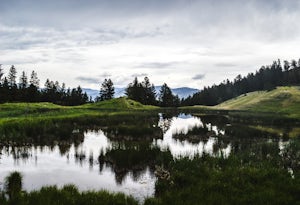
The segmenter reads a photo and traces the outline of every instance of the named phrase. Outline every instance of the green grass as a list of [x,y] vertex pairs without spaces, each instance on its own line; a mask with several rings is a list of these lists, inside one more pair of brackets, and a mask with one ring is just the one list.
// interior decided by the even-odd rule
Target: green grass
[[60,189],[55,186],[43,187],[40,190],[28,192],[23,191],[19,196],[13,199],[6,199],[2,194],[2,198],[0,195],[0,204],[3,205],[138,205],[138,202],[134,198],[130,196],[126,196],[125,194],[121,193],[110,193],[106,191],[89,191],[81,192],[73,185],[66,185]]
[[82,117],[94,117],[106,115],[111,115],[131,113],[135,112],[144,111],[154,111],[159,108],[154,106],[143,105],[139,103],[129,99],[125,98],[112,99],[112,100],[78,106],[72,106],[74,107],[57,105],[50,103],[8,103],[0,104],[0,125],[5,123],[19,121],[17,122],[25,121],[27,122],[39,120],[55,120],[68,119]]
[[267,112],[276,114],[292,118],[300,119],[300,88],[295,86],[290,87],[278,87],[271,91],[260,91],[248,93],[222,103],[216,106],[212,107],[213,109],[230,110],[243,110],[255,112]]
[[[156,184],[156,188],[155,197],[146,200],[145,205],[159,205],[170,204],[179,205],[183,204],[187,205],[202,204],[299,204],[300,200],[300,180],[299,163],[299,140],[295,140],[283,148],[282,152],[282,158],[277,143],[266,143],[259,145],[257,151],[249,150],[242,150],[227,157],[212,157],[208,155],[198,156],[192,160],[185,158],[173,161],[165,168],[170,172],[170,180],[159,178]],[[293,176],[288,170],[293,170]]]

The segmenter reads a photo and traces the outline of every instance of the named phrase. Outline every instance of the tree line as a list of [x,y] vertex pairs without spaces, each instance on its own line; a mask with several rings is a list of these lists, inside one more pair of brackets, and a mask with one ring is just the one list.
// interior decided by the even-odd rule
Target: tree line
[[57,81],[52,81],[47,79],[45,83],[44,88],[40,88],[40,81],[35,71],[32,71],[29,79],[24,70],[19,78],[19,82],[17,84],[17,72],[16,67],[12,65],[9,70],[9,71],[6,77],[0,64],[0,103],[9,102],[51,102],[56,104],[65,105],[80,105],[85,103],[89,100],[87,94],[83,92],[81,87],[79,86],[76,88],[71,89],[66,87],[64,83],[61,84]]
[[[131,99],[146,105],[155,105],[163,107],[171,107],[195,105],[216,105],[230,99],[249,92],[265,90],[271,90],[279,86],[300,85],[300,58],[298,62],[294,60],[290,62],[285,60],[282,65],[279,59],[270,65],[264,66],[254,73],[250,73],[243,77],[239,75],[232,81],[227,79],[218,85],[209,86],[189,97],[185,99],[181,99],[173,94],[169,86],[165,82],[157,94],[153,83],[151,84],[149,78],[145,77],[142,82],[138,82],[137,76],[127,87],[125,91],[126,96]],[[40,82],[35,71],[32,71],[29,79],[23,70],[19,79],[19,83],[17,83],[17,72],[15,67],[12,65],[6,77],[0,64],[0,103],[7,102],[50,102],[62,105],[80,105],[88,102],[92,102],[84,92],[80,86],[72,89],[66,87],[64,83],[61,84],[57,81],[46,80],[44,88],[40,88]],[[99,95],[94,101],[102,101],[112,99],[115,93],[114,85],[111,79],[105,79],[100,88]]]
[[[174,95],[169,87],[165,82],[162,86],[159,93],[157,95],[154,84],[151,84],[149,78],[146,76],[142,82],[138,81],[137,77],[135,77],[132,83],[128,84],[127,89],[126,87],[125,93],[128,98],[139,102],[146,105],[157,105],[163,107],[173,107],[180,106],[180,101],[179,97]],[[109,79],[105,79],[100,88],[99,97],[96,98],[96,101],[100,101],[112,99],[114,96],[114,89],[113,82]]]
[[[50,102],[61,105],[80,105],[89,102],[93,102],[79,85],[77,88],[67,88],[64,83],[61,84],[57,81],[52,81],[48,79],[46,81],[43,88],[40,87],[40,81],[35,71],[32,71],[29,78],[24,71],[22,72],[17,83],[17,71],[14,65],[11,66],[6,77],[0,64],[0,103],[11,102]],[[140,83],[136,77],[133,82],[128,85],[126,89],[126,93],[127,97],[147,105],[157,105],[165,107],[180,106],[180,101],[179,97],[174,95],[166,83],[162,86],[159,94],[156,93],[154,86],[150,81],[148,77],[145,77],[143,81]],[[99,95],[95,100],[97,102],[107,100],[114,98],[115,91],[113,83],[111,79],[105,79],[100,88]]]
[[254,73],[250,73],[246,76],[242,77],[243,76],[239,75],[232,81],[227,80],[222,82],[218,85],[214,85],[209,87],[204,87],[204,89],[187,98],[182,101],[181,105],[187,106],[192,105],[207,105],[212,106],[246,93],[256,91],[271,90],[279,86],[283,86],[300,85],[300,58],[297,63],[297,61],[293,60],[291,62],[284,60],[283,65],[279,59],[271,64],[272,65],[263,66],[257,71]]

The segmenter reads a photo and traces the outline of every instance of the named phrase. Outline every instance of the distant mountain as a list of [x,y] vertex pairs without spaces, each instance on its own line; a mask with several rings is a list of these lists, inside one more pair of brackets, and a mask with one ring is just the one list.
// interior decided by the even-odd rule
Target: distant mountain
[[[197,92],[199,92],[199,90],[194,88],[185,87],[181,87],[179,88],[171,88],[172,91],[174,95],[178,95],[180,99],[181,98],[186,98],[191,95],[192,95]],[[99,90],[96,90],[88,88],[83,88],[83,92],[86,92],[88,96],[91,96],[94,100],[99,94]],[[115,96],[113,97],[117,98],[120,97],[125,96],[125,89],[127,88],[115,88]],[[161,86],[155,86],[156,93],[159,93]]]
[[83,92],[86,92],[89,97],[93,97],[91,98],[94,99],[99,95],[99,90],[89,89],[91,88],[82,88]]
[[[89,97],[91,96],[93,100],[94,99],[98,96],[99,96],[99,91],[101,90],[96,90],[88,88],[83,88],[83,92],[86,92]],[[125,96],[125,88],[115,88],[115,93],[114,97],[117,98],[123,96]]]
[[176,88],[172,89],[173,94],[178,95],[180,99],[184,98],[184,99],[188,97],[193,95],[195,93],[199,92],[199,90],[194,88],[184,87],[179,87],[181,88]]

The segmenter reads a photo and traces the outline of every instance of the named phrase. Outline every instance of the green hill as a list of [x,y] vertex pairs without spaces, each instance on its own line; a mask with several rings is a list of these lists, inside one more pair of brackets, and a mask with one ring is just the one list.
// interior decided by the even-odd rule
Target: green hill
[[155,110],[157,107],[153,106],[143,105],[135,101],[123,97],[101,102],[95,103],[86,104],[79,106],[64,106],[56,105],[52,103],[8,103],[0,104],[0,124],[6,122],[10,121],[31,120],[56,119],[64,119],[80,117],[85,116],[85,117],[92,116],[100,116],[110,114],[133,113],[131,112],[135,111]]
[[147,110],[157,108],[154,106],[144,105],[140,103],[133,100],[129,99],[125,97],[120,97],[122,98],[117,98],[110,100],[99,102],[92,104],[88,104],[78,107],[84,108],[103,109],[125,109],[123,110],[132,109],[142,109]]
[[294,118],[300,118],[300,87],[292,86],[290,87],[278,87],[271,91],[260,91],[248,93],[222,103],[218,105],[213,107],[214,108],[228,110],[246,110],[258,112],[270,112],[280,114]]

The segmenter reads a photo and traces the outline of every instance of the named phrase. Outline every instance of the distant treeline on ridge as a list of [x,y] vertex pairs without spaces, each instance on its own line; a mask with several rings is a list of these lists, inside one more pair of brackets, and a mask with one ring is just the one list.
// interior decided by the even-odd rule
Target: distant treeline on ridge
[[[126,88],[126,93],[127,97],[146,105],[156,105],[164,107],[171,107],[195,105],[216,105],[230,99],[249,92],[265,90],[271,90],[279,86],[300,85],[300,61],[291,60],[291,62],[284,61],[282,66],[279,59],[268,66],[262,66],[259,70],[254,73],[250,73],[243,78],[240,74],[232,81],[227,79],[218,85],[214,85],[209,87],[204,87],[204,89],[185,99],[179,99],[179,97],[174,95],[166,83],[162,86],[159,93],[156,93],[154,86],[146,76],[141,83],[136,77]],[[89,102],[93,102],[93,99],[89,99],[80,86],[72,89],[66,87],[64,83],[61,84],[57,81],[46,80],[44,88],[40,88],[40,82],[35,71],[32,71],[29,80],[24,70],[19,79],[19,83],[17,83],[17,73],[16,68],[12,65],[7,76],[4,77],[3,69],[0,64],[0,103],[11,102],[50,102],[62,105],[80,105]],[[99,95],[94,101],[102,101],[112,99],[115,93],[113,83],[111,79],[105,79],[100,88]]]
[[186,106],[193,105],[210,105],[208,106],[216,105],[225,101],[246,93],[256,91],[271,90],[279,86],[283,86],[300,85],[300,58],[298,62],[294,60],[290,61],[292,62],[283,61],[283,67],[279,59],[268,66],[262,66],[259,70],[254,73],[249,73],[247,76],[243,77],[239,75],[232,81],[227,80],[222,82],[218,85],[214,85],[210,87],[204,87],[204,89],[185,99],[180,104]]
[[[29,79],[25,72],[22,72],[17,84],[17,71],[14,65],[11,66],[6,77],[0,64],[0,103],[13,102],[50,102],[61,105],[70,105],[68,106],[80,105],[88,102],[101,101],[112,99],[115,93],[113,83],[110,79],[105,79],[100,88],[99,95],[96,99],[89,98],[79,85],[77,88],[66,88],[64,83],[61,84],[57,81],[52,81],[47,79],[44,85],[44,88],[40,88],[40,81],[35,71],[32,71]],[[147,105],[157,105],[167,107],[180,106],[180,100],[178,96],[174,96],[170,88],[165,83],[161,88],[159,96],[155,93],[154,84],[150,84],[149,78],[146,76],[142,82],[138,82],[136,77],[133,82],[128,85],[126,89],[126,94],[129,98]]]

